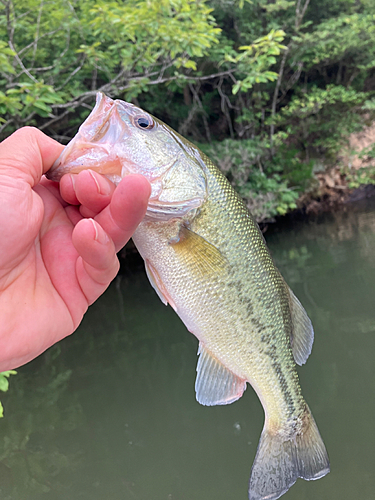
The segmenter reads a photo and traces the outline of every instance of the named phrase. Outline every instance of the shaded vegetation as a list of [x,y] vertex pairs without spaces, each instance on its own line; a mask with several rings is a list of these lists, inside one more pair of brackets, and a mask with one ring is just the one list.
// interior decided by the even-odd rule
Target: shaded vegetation
[[34,124],[63,143],[70,139],[93,105],[96,90],[139,104],[200,145],[222,168],[259,219],[266,219],[295,207],[299,193],[306,189],[318,162],[333,165],[349,136],[374,118],[375,106],[375,7],[372,0],[256,0],[211,0],[196,2],[192,0],[127,0],[53,0],[2,0],[0,22],[0,130],[3,138],[21,125]]

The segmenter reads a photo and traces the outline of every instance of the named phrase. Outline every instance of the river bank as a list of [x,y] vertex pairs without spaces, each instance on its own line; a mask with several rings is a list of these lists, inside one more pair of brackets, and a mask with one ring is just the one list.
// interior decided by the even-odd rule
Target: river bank
[[344,204],[375,196],[375,121],[370,126],[365,126],[361,132],[351,134],[348,139],[347,146],[342,150],[334,167],[326,169],[322,165],[322,170],[316,172],[307,191],[301,194],[297,201],[297,211],[306,214],[316,214],[336,209]]

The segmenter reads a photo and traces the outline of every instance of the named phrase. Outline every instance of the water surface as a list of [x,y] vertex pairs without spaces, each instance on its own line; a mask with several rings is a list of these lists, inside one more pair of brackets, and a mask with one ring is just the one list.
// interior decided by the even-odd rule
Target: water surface
[[[11,380],[10,391],[4,396],[5,418],[0,421],[0,500],[246,500],[248,479],[263,423],[262,407],[250,386],[240,400],[229,406],[204,408],[195,401],[194,386],[198,342],[186,329],[170,307],[165,307],[149,285],[143,272],[135,272],[120,277],[90,310],[77,332],[25,367]],[[375,492],[375,367],[375,200],[315,220],[290,224],[266,236],[273,255],[286,280],[304,305],[314,324],[316,335],[312,354],[306,365],[298,369],[303,392],[312,410],[330,455],[332,472],[325,478],[314,482],[299,481],[282,498],[286,500],[372,500]]]

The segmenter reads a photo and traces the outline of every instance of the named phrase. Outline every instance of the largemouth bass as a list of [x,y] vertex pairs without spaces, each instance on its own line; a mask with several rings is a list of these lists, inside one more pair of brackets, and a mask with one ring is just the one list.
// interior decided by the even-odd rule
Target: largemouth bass
[[314,334],[312,324],[301,304],[287,285],[272,260],[262,234],[243,202],[226,179],[207,157],[192,144],[159,120],[134,105],[118,100],[112,100],[99,92],[95,108],[47,175],[50,179],[58,181],[62,175],[90,168],[106,175],[116,184],[128,173],[141,173],[151,182],[152,192],[146,215],[133,236],[134,242],[144,260],[149,280],[164,304],[170,304],[188,328],[199,340],[199,354],[195,387],[197,401],[203,405],[229,404],[241,397],[248,382],[254,388],[264,408],[265,420],[249,482],[249,500],[278,499],[299,477],[309,480],[320,478],[329,472],[329,461],[325,447],[309,408],[302,395],[295,364],[304,364],[311,351]]

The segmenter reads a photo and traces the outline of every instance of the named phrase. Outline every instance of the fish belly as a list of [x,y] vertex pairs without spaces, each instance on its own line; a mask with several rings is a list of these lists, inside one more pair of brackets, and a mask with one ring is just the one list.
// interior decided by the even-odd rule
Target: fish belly
[[[250,383],[256,391],[265,408],[267,419],[279,422],[282,415],[289,416],[295,409],[304,405],[300,391],[295,365],[289,344],[282,303],[275,287],[271,295],[250,292],[258,286],[250,272],[247,273],[245,256],[239,256],[238,260],[243,262],[241,267],[229,257],[216,260],[210,256],[209,262],[204,262],[208,252],[206,248],[199,248],[194,240],[194,251],[185,252],[172,243],[180,231],[181,222],[172,224],[160,223],[142,223],[133,237],[136,245],[145,261],[150,280],[164,303],[169,303],[176,311],[190,332],[199,339],[201,346],[236,376]],[[269,282],[268,288],[273,288]]]

